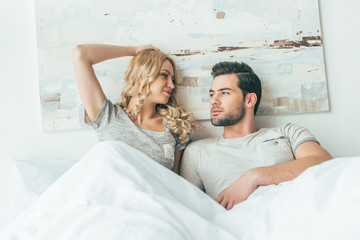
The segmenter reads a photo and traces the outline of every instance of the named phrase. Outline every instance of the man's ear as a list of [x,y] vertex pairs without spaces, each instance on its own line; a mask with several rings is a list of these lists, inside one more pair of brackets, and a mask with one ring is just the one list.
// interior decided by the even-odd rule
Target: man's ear
[[254,93],[248,93],[245,98],[245,106],[248,108],[254,108],[257,102],[257,95]]

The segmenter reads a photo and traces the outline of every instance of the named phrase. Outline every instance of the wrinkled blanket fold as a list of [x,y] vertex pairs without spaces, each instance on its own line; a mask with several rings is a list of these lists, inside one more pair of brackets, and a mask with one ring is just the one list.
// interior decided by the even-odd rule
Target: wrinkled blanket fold
[[231,211],[227,211],[208,196],[187,181],[136,150],[121,142],[108,141],[99,143],[85,156],[63,175],[0,235],[0,240],[51,239],[81,240],[98,239],[167,239],[255,239],[360,239],[360,232],[357,227],[360,222],[360,189],[358,185],[360,181],[360,157],[335,159],[310,168],[294,180],[277,185],[259,187],[246,201],[235,206]]

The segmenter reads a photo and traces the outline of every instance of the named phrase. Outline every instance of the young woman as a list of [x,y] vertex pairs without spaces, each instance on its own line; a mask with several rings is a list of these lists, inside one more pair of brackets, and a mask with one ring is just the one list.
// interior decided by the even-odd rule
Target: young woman
[[[176,86],[178,78],[176,66],[173,60],[152,45],[140,46],[123,46],[99,44],[86,44],[76,46],[73,51],[73,62],[78,90],[85,108],[85,121],[97,132],[99,141],[116,140],[124,142],[141,151],[154,160],[177,173],[178,173],[182,153],[189,139],[189,133],[198,126],[191,113],[182,108],[178,107],[175,95]],[[134,56],[131,60],[125,75],[126,86],[121,95],[121,102],[114,104],[107,99],[96,76],[92,66],[103,61],[124,56]]]

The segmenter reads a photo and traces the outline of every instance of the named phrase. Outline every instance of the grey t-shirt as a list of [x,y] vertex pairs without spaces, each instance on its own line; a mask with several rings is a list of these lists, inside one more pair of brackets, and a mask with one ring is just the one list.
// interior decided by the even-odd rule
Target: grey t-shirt
[[174,165],[175,152],[185,149],[186,143],[180,144],[179,138],[169,130],[164,119],[164,123],[166,130],[165,132],[157,132],[144,129],[134,123],[119,105],[114,104],[106,98],[101,109],[96,118],[91,123],[86,113],[85,114],[85,122],[95,130],[98,136],[98,141],[114,140],[123,142],[134,148],[139,150],[157,162],[170,169],[172,169]]
[[256,132],[240,138],[225,139],[221,136],[216,138],[197,141],[189,144],[183,155],[180,173],[183,177],[204,191],[214,199],[227,187],[234,182],[244,173],[248,170],[253,168],[265,166],[270,166],[292,160],[294,160],[294,153],[297,147],[302,143],[308,141],[313,141],[317,142],[314,136],[305,128],[292,124],[287,124],[278,128],[263,128]]

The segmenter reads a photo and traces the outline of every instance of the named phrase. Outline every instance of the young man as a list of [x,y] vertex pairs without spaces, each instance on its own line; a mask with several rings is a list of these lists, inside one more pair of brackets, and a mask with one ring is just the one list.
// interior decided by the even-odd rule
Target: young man
[[224,131],[222,136],[212,139],[205,139],[191,143],[186,149],[183,156],[181,170],[181,175],[186,179],[204,191],[224,207],[229,210],[235,205],[247,199],[258,186],[264,186],[292,180],[309,167],[323,162],[332,158],[326,150],[321,147],[313,135],[306,129],[293,124],[287,124],[278,128],[259,128],[255,123],[254,119],[261,97],[261,81],[248,64],[235,62],[220,62],[213,67],[212,74],[214,78],[210,91],[211,122],[215,126],[224,126]]

